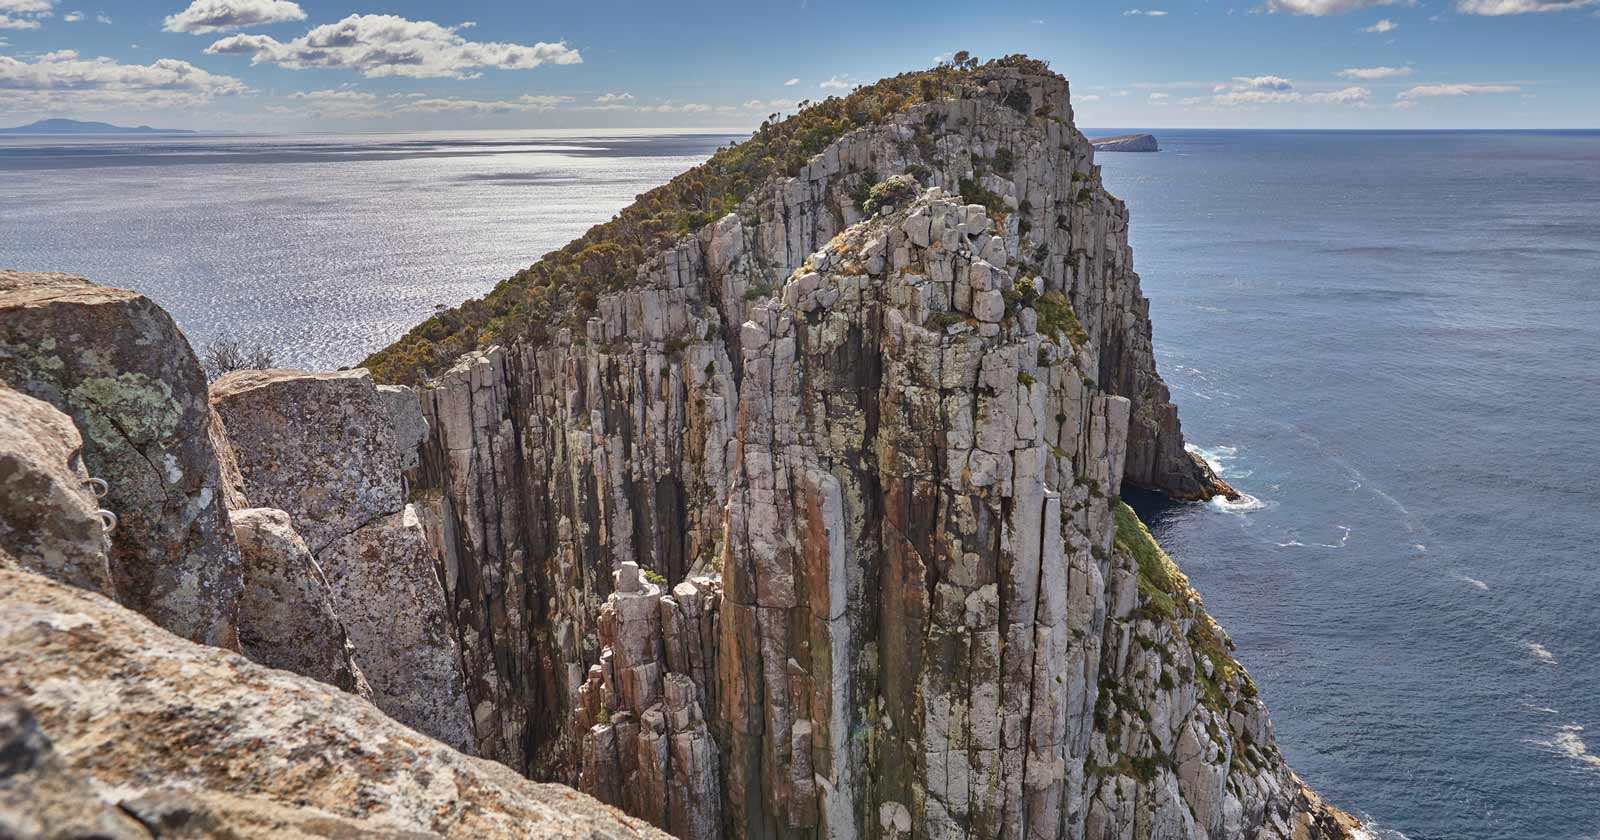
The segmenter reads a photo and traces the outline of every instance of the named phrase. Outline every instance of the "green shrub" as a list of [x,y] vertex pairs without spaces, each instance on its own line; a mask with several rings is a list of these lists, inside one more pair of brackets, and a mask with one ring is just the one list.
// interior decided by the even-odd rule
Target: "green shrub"
[[[1023,56],[1010,56],[979,67],[973,59],[887,78],[842,96],[802,105],[800,112],[786,119],[769,118],[746,141],[717,150],[708,161],[647,192],[613,218],[505,280],[485,296],[439,314],[362,362],[379,381],[414,384],[447,368],[458,356],[491,340],[503,343],[524,340],[537,344],[550,340],[560,327],[580,328],[595,310],[600,295],[632,286],[649,260],[680,238],[722,217],[772,178],[794,176],[812,157],[853,129],[880,123],[918,104],[984,94],[991,70],[1017,67],[1029,72],[1047,72],[1047,65]],[[934,160],[935,140],[924,132],[916,143],[925,160]],[[1030,106],[1026,90],[1004,100],[1013,108]],[[967,195],[968,200],[990,206],[982,195]]]
[[873,186],[868,191],[868,196],[861,206],[862,211],[870,215],[880,208],[891,207],[913,198],[919,193],[919,186],[916,180],[908,175],[895,175]]
[[1087,344],[1089,337],[1079,321],[1069,299],[1060,290],[1052,290],[1042,295],[1032,304],[1038,316],[1038,330],[1046,335],[1066,338],[1074,348],[1080,348]]

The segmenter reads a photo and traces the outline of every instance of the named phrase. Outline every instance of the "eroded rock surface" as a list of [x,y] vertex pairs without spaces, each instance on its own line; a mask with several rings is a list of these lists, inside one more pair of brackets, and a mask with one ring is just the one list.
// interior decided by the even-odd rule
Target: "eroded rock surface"
[[240,647],[244,654],[260,664],[301,674],[371,700],[372,692],[354,658],[354,649],[336,609],[333,593],[325,575],[284,512],[268,508],[248,508],[230,512],[241,554],[244,582],[239,618]]
[[414,394],[407,389],[379,389],[365,370],[331,373],[274,370],[233,372],[216,381],[210,394],[238,461],[245,495],[254,503],[280,507],[305,542],[331,588],[333,609],[354,646],[354,657],[372,690],[372,701],[398,720],[462,750],[473,751],[474,739],[456,634],[446,610],[444,591],[422,524],[405,502],[403,471],[414,464],[417,443],[426,427]]
[[102,503],[121,520],[108,559],[119,599],[168,629],[193,640],[228,648],[236,647],[236,614],[241,581],[237,549],[227,515],[219,462],[210,433],[205,379],[189,345],[166,312],[141,294],[100,286],[75,276],[0,271],[0,383],[54,406],[72,418],[83,438],[83,461],[91,475],[106,480],[110,490]]
[[[790,178],[768,184],[730,214],[649,261],[632,287],[602,297],[585,327],[536,347],[518,343],[470,354],[421,394],[430,429],[417,479],[459,634],[480,751],[537,777],[566,780],[684,837],[1342,837],[1327,810],[1287,770],[1262,727],[1234,727],[1233,714],[1163,695],[1161,675],[1128,665],[1124,617],[1172,595],[1118,589],[1116,498],[1124,481],[1186,499],[1232,492],[1186,451],[1175,408],[1155,368],[1148,313],[1127,244],[1127,209],[1103,190],[1090,143],[1072,127],[1065,80],[1047,73],[995,66],[972,88],[844,136]],[[924,193],[878,190],[891,206],[867,220],[852,197],[895,174],[909,174]],[[1162,703],[1166,730],[1140,740],[1111,708],[1137,716]],[[1225,756],[1222,786],[1171,739],[1177,731],[1210,757]],[[704,731],[717,746],[717,803],[708,805]],[[1182,622],[1160,636],[1174,661],[1189,655]],[[691,609],[678,589],[717,595]],[[681,627],[703,628],[688,645]]]
[[29,568],[59,581],[114,597],[116,593],[107,559],[108,546],[97,499],[86,483],[89,477],[82,463],[82,440],[70,419],[48,404],[0,386],[0,549],[29,560]]
[[[566,787],[530,782],[502,765],[461,754],[392,720],[359,698],[309,678],[257,665],[237,654],[184,641],[102,597],[27,573],[0,569],[7,609],[0,610],[0,692],[30,710],[60,760],[43,770],[61,783],[8,771],[13,752],[6,749],[0,769],[0,818],[8,818],[16,790],[35,813],[57,814],[42,836],[59,836],[69,817],[84,825],[104,809],[103,795],[139,820],[155,837],[282,836],[412,838],[663,837],[660,832]],[[30,756],[43,755],[37,735],[25,724],[20,728]],[[18,727],[0,716],[0,738],[16,742]],[[99,796],[90,796],[72,777],[84,781]]]

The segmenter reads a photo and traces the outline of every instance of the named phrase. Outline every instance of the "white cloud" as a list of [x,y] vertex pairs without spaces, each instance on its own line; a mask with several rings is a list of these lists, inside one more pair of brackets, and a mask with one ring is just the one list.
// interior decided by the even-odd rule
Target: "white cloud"
[[1456,11],[1463,14],[1497,16],[1560,11],[1583,8],[1594,5],[1598,0],[1455,0],[1454,7]]
[[1437,84],[1416,86],[1400,93],[1397,97],[1403,101],[1437,97],[1456,97],[1489,94],[1516,93],[1521,92],[1520,86],[1501,84],[1477,84],[1460,83],[1456,84]]
[[1143,16],[1158,17],[1167,16],[1168,12],[1161,10],[1152,10],[1130,9],[1123,12],[1123,16]]
[[1090,94],[1077,97],[1077,102],[1096,102],[1101,100],[1101,96],[1094,94]]
[[847,90],[851,88],[852,84],[839,76],[834,76],[829,79],[819,84],[819,88],[826,89],[840,89]]
[[400,76],[419,78],[472,78],[478,68],[529,69],[545,64],[581,64],[581,53],[562,42],[550,43],[541,42],[528,46],[508,43],[467,41],[452,28],[425,21],[413,21],[393,15],[352,15],[339,22],[313,28],[306,35],[286,43],[265,35],[234,35],[215,42],[205,51],[209,54],[250,55],[252,64],[273,63],[291,69],[327,68],[357,70],[369,77]]
[[1273,75],[1264,75],[1253,77],[1234,77],[1231,84],[1216,86],[1215,91],[1231,90],[1238,91],[1291,91],[1294,85],[1287,79]]
[[619,103],[634,99],[634,95],[624,92],[619,93],[606,93],[596,98],[595,102],[603,104],[610,103]]
[[1149,100],[1153,102],[1159,102],[1170,98],[1170,94],[1162,92],[1154,92],[1149,94]]
[[1379,66],[1368,68],[1349,68],[1339,71],[1335,75],[1341,78],[1366,81],[1403,77],[1411,75],[1414,69],[1410,66],[1398,67]]
[[84,18],[84,15],[80,12],[75,11],[65,14],[62,18],[64,22],[71,23],[81,22]]
[[1364,29],[1365,32],[1383,34],[1399,28],[1399,24],[1387,18],[1383,18],[1372,25]]
[[372,119],[404,114],[435,114],[446,113],[469,117],[509,113],[549,111],[572,102],[573,97],[563,96],[529,95],[503,100],[483,100],[455,97],[433,97],[420,93],[395,93],[383,98],[368,92],[346,88],[291,93],[288,98],[298,103],[295,107],[269,106],[269,111],[277,115],[342,119]]
[[1392,5],[1396,0],[1267,0],[1266,7],[1269,12],[1287,12],[1300,15],[1323,16],[1346,13],[1372,7]]
[[32,63],[0,55],[0,110],[100,110],[114,108],[145,110],[199,106],[215,98],[248,92],[248,88],[237,78],[210,73],[187,62],[174,59],[161,59],[148,65],[128,65],[106,57],[86,59],[70,49],[40,55]]
[[1232,108],[1261,105],[1302,103],[1362,106],[1371,98],[1371,91],[1362,87],[1348,87],[1340,90],[1314,93],[1306,93],[1296,90],[1290,80],[1274,75],[1251,77],[1236,77],[1229,83],[1215,86],[1211,98],[1196,97],[1184,99],[1181,103],[1188,106],[1205,104],[1225,108]]
[[108,25],[112,23],[112,17],[103,13],[101,13],[96,15],[96,21],[99,23]]
[[37,29],[41,27],[43,19],[51,17],[53,13],[54,0],[0,0],[0,29],[22,30]]
[[742,107],[747,110],[771,113],[790,111],[796,108],[798,103],[791,99],[781,99],[765,100],[753,99],[744,103]]
[[289,0],[194,0],[184,11],[164,18],[164,31],[206,34],[233,30],[251,26],[306,20],[307,16],[298,4]]
[[787,87],[790,86],[794,86],[800,83],[800,79],[796,77],[797,78],[791,78],[785,81],[783,85]]

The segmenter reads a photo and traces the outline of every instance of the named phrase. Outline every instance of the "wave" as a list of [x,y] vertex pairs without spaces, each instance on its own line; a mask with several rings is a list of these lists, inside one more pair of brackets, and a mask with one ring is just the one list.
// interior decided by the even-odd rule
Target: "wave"
[[1590,768],[1600,770],[1600,756],[1589,751],[1588,746],[1581,736],[1585,728],[1576,722],[1562,725],[1549,739],[1533,739],[1528,742],[1565,758],[1576,761]]
[[1454,576],[1460,580],[1471,585],[1477,589],[1487,591],[1490,587],[1483,581],[1464,575],[1458,573]]
[[1318,542],[1306,543],[1296,539],[1291,539],[1285,542],[1277,543],[1278,547],[1286,548],[1291,547],[1316,547],[1334,549],[1341,549],[1345,547],[1353,530],[1349,527],[1342,525],[1333,526],[1342,531],[1341,535],[1337,542],[1331,543],[1322,543]]
[[1541,644],[1529,641],[1524,641],[1523,645],[1536,660],[1541,663],[1553,665],[1558,664],[1557,659],[1554,654]]
[[1243,514],[1266,509],[1273,506],[1272,502],[1261,499],[1246,493],[1241,492],[1237,499],[1229,499],[1219,496],[1212,498],[1209,503],[1213,508],[1226,513]]
[[1231,474],[1231,463],[1237,458],[1238,449],[1232,446],[1222,445],[1207,449],[1191,443],[1185,445],[1186,451],[1201,458],[1218,476],[1227,477]]

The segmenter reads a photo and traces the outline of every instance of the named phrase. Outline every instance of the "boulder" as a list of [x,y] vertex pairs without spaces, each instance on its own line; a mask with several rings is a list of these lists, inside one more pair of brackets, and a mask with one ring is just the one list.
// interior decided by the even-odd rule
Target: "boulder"
[[206,383],[193,351],[168,314],[149,299],[134,292],[95,285],[79,276],[0,271],[0,383],[54,406],[72,418],[83,437],[83,461],[90,475],[106,480],[110,490],[101,503],[120,518],[108,559],[119,600],[172,631],[196,641],[230,648],[237,647],[235,622],[241,581],[237,548],[227,514],[217,452],[210,433]]
[[472,752],[474,737],[456,636],[445,607],[444,595],[423,528],[412,505],[402,511],[379,519],[326,547],[317,557],[330,583],[336,609],[355,647],[355,656],[372,688],[372,701],[395,719],[463,751]]
[[88,476],[81,459],[82,440],[70,419],[48,404],[0,386],[0,546],[33,570],[59,581],[114,597],[115,593],[107,557],[108,546],[97,499],[86,484]]
[[[103,597],[24,572],[0,568],[0,591],[7,593],[6,609],[0,611],[0,691],[33,712],[38,724],[0,723],[0,819],[50,820],[40,830],[11,832],[0,822],[0,835],[29,837],[140,836],[104,802],[137,817],[151,837],[594,838],[667,838],[666,834],[564,786],[534,783],[495,763],[466,756],[393,720],[359,698],[304,676],[256,664],[237,654],[185,641]],[[53,741],[57,761],[50,763],[42,735]]]
[[416,447],[427,427],[414,393],[404,388],[378,388],[365,370],[317,373],[285,370],[231,372],[214,383],[211,398],[232,442],[244,484],[242,492],[255,503],[283,509],[329,582],[335,612],[348,634],[376,705],[397,719],[457,748],[470,751],[473,739],[458,642],[447,611],[443,587],[417,513],[405,504],[402,471],[415,464]]
[[245,370],[228,373],[211,386],[211,402],[222,419],[244,481],[244,492],[253,504],[287,511],[313,554],[376,518],[399,511],[404,503],[401,475],[403,460],[392,426],[390,406],[364,369],[334,372],[309,372],[285,370]]
[[242,653],[262,665],[293,671],[371,700],[371,690],[354,659],[354,651],[345,628],[335,610],[333,596],[326,577],[283,511],[267,508],[250,508],[230,513],[240,548],[244,580],[239,615],[239,636]]

